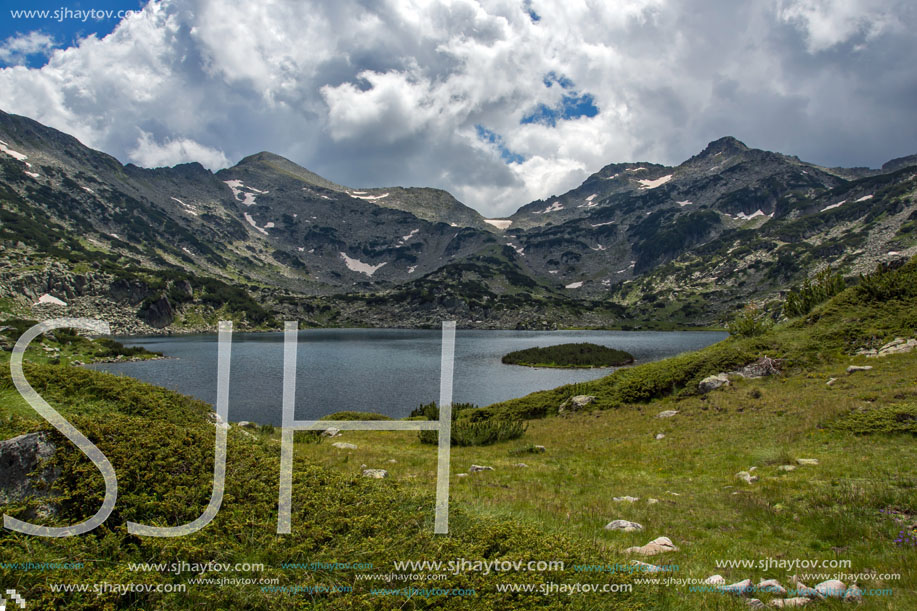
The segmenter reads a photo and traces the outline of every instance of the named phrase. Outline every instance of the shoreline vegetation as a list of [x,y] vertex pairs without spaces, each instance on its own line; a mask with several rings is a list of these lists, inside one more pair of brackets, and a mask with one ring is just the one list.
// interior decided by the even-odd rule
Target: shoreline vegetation
[[589,343],[569,343],[552,346],[531,348],[510,352],[502,357],[501,362],[507,364],[543,368],[572,368],[583,369],[617,367],[634,364],[634,357],[627,352],[607,347]]

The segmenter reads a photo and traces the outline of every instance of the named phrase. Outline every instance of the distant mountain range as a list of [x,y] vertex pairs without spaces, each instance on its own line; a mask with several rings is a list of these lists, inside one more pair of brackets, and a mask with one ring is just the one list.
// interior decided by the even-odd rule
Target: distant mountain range
[[44,309],[81,314],[103,313],[115,318],[122,332],[207,328],[219,316],[235,317],[242,325],[263,326],[282,316],[296,316],[312,324],[426,326],[450,316],[463,325],[489,327],[644,326],[648,323],[709,324],[748,301],[766,301],[828,264],[848,276],[917,252],[917,155],[890,161],[880,169],[820,167],[786,155],[753,149],[730,137],[720,139],[675,168],[647,162],[610,164],[564,195],[528,203],[507,219],[486,219],[441,189],[392,187],[356,189],[339,185],[276,155],[262,151],[214,174],[196,163],[146,170],[81,145],[76,139],[27,118],[0,112],[0,282],[6,311],[25,311],[45,293],[67,302],[68,306],[40,305]]

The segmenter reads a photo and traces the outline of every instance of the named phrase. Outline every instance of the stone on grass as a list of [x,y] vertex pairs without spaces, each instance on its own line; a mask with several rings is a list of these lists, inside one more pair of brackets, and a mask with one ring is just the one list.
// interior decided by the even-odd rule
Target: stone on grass
[[812,458],[797,458],[796,461],[798,465],[809,466],[819,465],[819,460]]
[[494,471],[494,468],[490,466],[487,466],[472,464],[469,469],[469,472],[472,473],[487,471]]
[[815,590],[824,597],[829,598],[843,598],[846,592],[846,585],[840,580],[833,579],[821,582],[814,587]]
[[618,519],[608,523],[605,527],[605,530],[619,530],[625,532],[641,531],[643,528],[642,524],[621,519]]
[[719,589],[725,593],[731,594],[739,596],[744,595],[753,589],[753,585],[751,579],[747,579],[728,585],[722,585]]
[[546,451],[546,447],[542,445],[537,445],[533,446],[533,452],[536,453],[545,453]]
[[795,470],[797,467],[794,465],[786,464],[788,465],[782,465],[778,467],[778,470],[788,472]]
[[850,365],[846,370],[847,374],[851,374],[856,372],[867,371],[871,370],[874,367],[870,366],[862,366]]
[[388,477],[388,472],[383,469],[364,469],[362,473],[364,477],[376,479],[382,479]]
[[338,436],[340,433],[340,429],[332,427],[322,431],[321,436],[332,437]]
[[753,475],[747,471],[741,471],[736,474],[736,478],[746,482],[747,484],[751,484],[759,480],[759,476]]
[[668,537],[659,537],[642,546],[636,547],[632,547],[625,549],[625,553],[635,553],[646,556],[650,556],[662,553],[677,551],[679,550]]
[[725,578],[718,574],[716,574],[711,576],[704,580],[704,584],[709,585],[725,585],[726,583]]
[[776,360],[766,356],[764,356],[753,362],[732,373],[748,379],[754,379],[779,374],[779,366],[781,366],[781,361]]
[[[50,495],[50,486],[60,477],[60,469],[45,467],[39,474],[33,474],[45,461],[53,457],[56,452],[56,447],[47,437],[46,433],[30,433],[0,441],[0,505],[22,501],[32,497],[46,497]],[[51,505],[41,504],[36,510],[26,513],[28,518],[53,516],[56,511]]]
[[659,500],[655,498],[648,498],[647,500],[647,504],[655,504],[659,502]]
[[332,444],[332,446],[339,449],[343,449],[352,450],[357,449],[357,446],[353,444],[344,442],[336,442]]
[[729,385],[729,379],[727,373],[721,373],[709,376],[703,379],[698,385],[699,391],[706,393],[721,387]]
[[677,410],[666,410],[657,414],[656,418],[669,418],[674,416],[679,413]]
[[628,502],[632,503],[638,501],[640,497],[627,496],[624,496],[620,497],[613,497],[614,502]]
[[457,477],[466,477],[470,474],[466,473],[459,473],[458,472]]
[[777,608],[792,608],[805,606],[810,602],[810,598],[800,597],[792,597],[794,598],[779,599],[775,599],[770,602],[770,606]]
[[767,579],[759,582],[756,587],[756,591],[762,591],[779,596],[786,596],[787,590],[775,579]]
[[658,440],[664,439],[666,436],[666,435],[662,433],[659,433],[655,435],[655,439]]
[[826,383],[827,386],[832,386],[837,380],[837,378],[831,377]]
[[857,584],[852,584],[846,591],[844,596],[844,600],[848,602],[861,602],[863,598],[863,593]]
[[512,465],[514,466],[512,467],[521,468],[526,468],[529,466],[525,463],[516,463]]
[[576,395],[569,398],[561,404],[558,410],[559,412],[570,411],[574,412],[587,406],[595,400],[595,396],[589,395]]

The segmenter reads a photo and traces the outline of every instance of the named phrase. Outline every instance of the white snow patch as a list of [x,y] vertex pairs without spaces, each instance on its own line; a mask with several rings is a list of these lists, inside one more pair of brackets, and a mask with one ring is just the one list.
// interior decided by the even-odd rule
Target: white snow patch
[[605,222],[596,224],[591,224],[591,227],[595,228],[603,226],[612,225],[614,224],[614,220],[609,222]]
[[900,254],[900,252],[898,251],[889,251],[887,254],[887,256],[895,256]]
[[315,252],[315,251],[314,247],[307,252],[311,254]]
[[612,180],[618,177],[619,175],[620,174],[615,174],[609,177],[599,177],[605,180]]
[[578,281],[566,285],[565,288],[568,289],[577,289],[583,286],[583,282],[582,281]]
[[[498,219],[484,219],[484,222],[493,226],[501,230],[506,230],[512,224],[512,220]],[[449,224],[452,226],[458,226],[451,223]]]
[[750,215],[746,215],[743,211],[738,213],[735,218],[742,220],[751,220],[760,216],[769,216],[759,209]]
[[402,243],[406,242],[419,233],[419,229],[412,229],[407,235],[403,236],[402,235],[401,241]]
[[[375,196],[369,195],[362,195],[357,192],[353,192],[350,194],[354,197],[364,200],[376,200],[381,199],[386,197],[390,194],[387,192],[383,194]],[[359,192],[362,193],[364,192]]]
[[679,201],[675,201],[680,207],[684,207],[692,204],[693,202],[689,200],[683,200]]
[[559,272],[559,270],[548,270],[548,273],[551,274],[558,274]]
[[46,293],[46,294],[41,295],[39,299],[34,305],[45,304],[49,304],[62,306],[66,306],[67,303],[58,298]]
[[856,202],[860,202],[868,200],[873,198],[873,194],[869,194],[869,195],[864,196],[854,201]]
[[596,251],[605,251],[606,249],[603,245],[599,244],[596,244],[598,245],[594,248],[590,247],[591,250]]
[[539,212],[534,212],[537,214],[544,214],[559,211],[564,209],[564,206],[557,201],[554,201],[549,207],[544,210]]
[[0,151],[19,161],[24,161],[29,158],[27,156],[9,148],[5,143],[0,143]]
[[175,197],[171,197],[170,199],[171,199],[183,206],[187,206],[189,204],[187,204],[181,200]]
[[298,247],[298,251],[300,252],[304,252],[305,251],[304,247]]
[[410,266],[407,271],[408,271],[408,274],[413,274],[417,267],[415,264],[414,266]]
[[601,284],[604,286],[610,286],[611,282],[611,280],[609,279],[604,279]]
[[587,197],[585,201],[590,202],[588,201],[592,201],[596,196],[597,198],[597,194],[591,194],[591,195]]
[[88,187],[84,186],[80,187],[85,191],[91,194],[94,194],[94,191]]
[[41,176],[37,173],[28,171],[23,172],[28,176],[34,179],[36,179],[40,177]]
[[359,272],[371,277],[376,271],[388,262],[384,262],[377,265],[371,265],[363,262],[357,259],[352,258],[348,256],[344,252],[340,252],[340,255],[344,261],[346,266],[352,271]]
[[653,189],[663,185],[670,181],[672,179],[673,175],[670,174],[656,179],[651,180],[649,179],[639,180],[644,189]]
[[188,254],[190,255],[194,254],[186,247],[182,247],[182,250]]
[[365,195],[368,193],[364,191],[351,191],[350,194],[353,195]]
[[115,233],[109,233],[110,236],[120,240],[120,237]]
[[245,220],[254,228],[258,231],[265,235],[268,235],[268,233],[265,229],[258,226],[256,222],[250,214],[246,212],[244,215]]
[[641,166],[641,167],[630,169],[632,168],[627,168],[626,171],[631,172],[636,172],[646,170],[646,168]]
[[262,194],[267,194],[269,191],[263,191],[250,187],[244,185],[241,180],[231,180],[223,182],[232,189],[233,197],[244,205],[249,206],[256,204],[256,197],[255,193]]
[[319,196],[327,200],[331,200],[332,198],[328,196],[324,195]]
[[847,200],[843,200],[841,201],[836,203],[825,207],[821,210],[822,212],[840,207],[842,205],[847,202]]
[[264,228],[267,229],[274,228],[275,226],[276,225],[272,222],[269,222],[265,224]]

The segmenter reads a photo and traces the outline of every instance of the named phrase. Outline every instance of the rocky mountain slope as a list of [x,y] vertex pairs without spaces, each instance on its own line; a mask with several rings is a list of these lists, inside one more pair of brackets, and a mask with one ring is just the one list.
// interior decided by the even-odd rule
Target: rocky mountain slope
[[507,220],[486,219],[442,190],[419,188],[351,188],[339,185],[272,153],[257,153],[215,174],[195,163],[151,170],[124,164],[30,118],[0,113],[0,282],[8,307],[28,308],[47,293],[69,305],[42,304],[42,308],[71,313],[105,312],[122,320],[121,331],[207,328],[219,313],[254,327],[272,324],[274,315],[298,316],[315,324],[429,325],[451,315],[465,325],[524,327],[638,325],[651,321],[707,325],[748,300],[765,301],[827,265],[851,275],[917,252],[917,155],[893,160],[878,168],[823,168],[786,155],[753,149],[733,138],[721,138],[675,168],[648,162],[607,165],[569,193],[525,205]]

